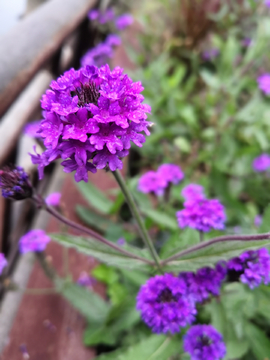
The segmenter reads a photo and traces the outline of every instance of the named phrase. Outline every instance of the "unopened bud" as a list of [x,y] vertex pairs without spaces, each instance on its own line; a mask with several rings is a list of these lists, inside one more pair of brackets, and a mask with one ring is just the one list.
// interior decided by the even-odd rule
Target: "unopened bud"
[[29,180],[28,174],[24,170],[23,168],[19,167],[15,167],[5,166],[0,172],[0,187],[2,190],[2,195],[4,198],[16,200],[22,200],[31,197],[33,191],[32,186]]

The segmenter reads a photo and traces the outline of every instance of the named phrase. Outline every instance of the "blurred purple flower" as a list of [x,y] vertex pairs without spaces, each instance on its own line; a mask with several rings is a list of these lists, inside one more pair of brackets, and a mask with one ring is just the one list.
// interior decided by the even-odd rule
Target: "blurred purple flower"
[[268,95],[270,94],[270,74],[268,73],[264,73],[266,74],[263,74],[257,78],[257,81],[259,89],[265,94]]
[[14,167],[5,166],[4,168],[0,170],[0,189],[2,189],[2,196],[5,198],[15,200],[23,200],[32,196],[33,189],[31,184],[29,180],[28,174],[25,172],[23,168],[18,166]]
[[124,238],[120,238],[117,240],[117,244],[120,246],[124,246],[126,242]]
[[164,190],[167,186],[167,180],[160,176],[160,174],[154,171],[148,171],[139,179],[138,188],[139,191],[144,193],[148,193],[152,192],[158,196],[163,195],[164,191]]
[[184,337],[184,342],[183,346],[185,351],[189,353],[191,357],[191,360],[221,360],[226,354],[226,347],[221,334],[211,325],[194,325],[189,329]]
[[88,14],[88,18],[93,21],[94,20],[98,19],[100,15],[100,14],[99,10],[95,9],[91,10]]
[[262,225],[262,220],[263,220],[261,215],[256,215],[254,219],[254,224],[256,227],[260,227],[261,223]]
[[264,3],[266,7],[270,8],[270,0],[265,0]]
[[106,39],[105,42],[108,46],[113,47],[115,47],[121,45],[121,40],[120,36],[119,36],[116,34],[109,34]]
[[49,194],[45,200],[46,204],[50,206],[59,206],[61,197],[61,193],[55,192],[56,193],[51,193],[50,196]]
[[245,47],[248,47],[252,45],[252,39],[247,37],[248,38],[244,38],[242,41],[242,45]]
[[8,263],[3,253],[0,253],[0,275],[2,274],[3,270],[7,265]]
[[184,178],[184,174],[180,167],[176,165],[172,164],[163,164],[158,168],[157,172],[161,178],[167,182],[167,185],[169,185],[169,183],[178,184]]
[[132,24],[134,20],[132,15],[128,13],[127,13],[120,16],[116,19],[115,24],[118,30],[124,30],[124,29]]
[[196,184],[190,184],[188,185],[182,189],[181,195],[186,199],[184,200],[188,200],[205,198],[204,190],[203,186]]
[[219,56],[220,51],[218,49],[214,48],[208,50],[206,50],[202,53],[202,57],[204,60],[208,60],[209,61],[214,59]]
[[45,231],[39,229],[35,229],[30,231],[29,232],[20,238],[19,243],[19,248],[21,253],[25,253],[33,251],[38,251],[36,252],[44,251],[47,245],[50,241],[50,238],[46,235]]
[[270,168],[270,155],[265,153],[264,153],[254,159],[253,163],[253,167],[254,171],[259,172],[263,172]]
[[246,284],[252,289],[253,289],[263,283],[266,285],[270,283],[270,256],[268,250],[265,248],[263,248],[255,251],[251,250],[243,253],[238,257],[230,260],[227,265],[229,270],[233,270],[239,274],[241,282]]
[[224,229],[226,218],[224,206],[216,199],[209,199],[211,200],[201,198],[197,199],[188,199],[184,204],[184,209],[176,213],[177,220],[180,228],[190,227],[195,229],[199,231],[206,232],[210,231],[211,229],[222,230]]
[[84,271],[82,272],[81,272],[77,281],[77,284],[84,287],[91,288],[96,282],[97,281],[86,272]]
[[81,59],[81,65],[83,66],[90,65],[94,65],[99,67],[105,65],[108,61],[108,59],[112,58],[113,54],[113,50],[111,46],[106,43],[101,43],[96,46],[88,51],[86,53]]

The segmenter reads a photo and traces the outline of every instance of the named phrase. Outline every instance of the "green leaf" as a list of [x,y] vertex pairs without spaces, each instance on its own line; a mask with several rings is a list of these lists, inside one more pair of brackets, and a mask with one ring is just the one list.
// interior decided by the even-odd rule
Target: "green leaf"
[[199,241],[199,236],[198,231],[195,230],[190,228],[185,228],[179,235],[179,231],[178,231],[171,236],[163,246],[161,250],[161,256],[163,259],[172,255],[180,251],[198,243]]
[[270,350],[270,340],[266,335],[264,331],[263,331],[253,324],[249,322],[247,322],[245,326],[245,329],[246,335],[250,344],[250,346],[254,355],[257,359],[265,359],[269,358]]
[[83,315],[84,315],[87,320],[96,324],[100,324],[104,322],[109,313],[110,309],[110,305],[103,300],[99,295],[83,287],[73,283],[65,282],[58,280],[56,283],[57,290]]
[[260,248],[265,247],[270,245],[270,240],[261,240],[257,241],[225,241],[217,243],[211,245],[183,256],[179,259],[171,261],[168,265],[165,266],[165,271],[194,271],[202,267],[207,266],[214,266],[218,261],[223,260],[228,260],[234,257],[238,256],[243,252],[249,250],[255,250]]
[[177,221],[176,223],[176,218],[169,215],[165,213],[160,211],[147,208],[142,208],[141,210],[143,214],[149,218],[158,225],[162,228],[164,228],[172,230],[177,230],[178,228]]
[[269,232],[270,230],[270,205],[268,205],[264,212],[263,219],[262,223],[258,231],[259,231],[259,233]]
[[[66,247],[74,248],[78,251],[88,255],[90,255],[102,262],[122,268],[132,269],[149,270],[149,265],[137,259],[130,258],[118,252],[107,245],[99,242],[90,238],[86,238],[78,236],[74,236],[65,234],[50,234],[49,236],[54,240]],[[123,248],[133,253],[142,257],[147,258],[146,256],[147,252],[143,250],[138,249],[131,246],[125,245]]]
[[152,335],[152,336],[129,348],[125,351],[118,350],[115,352],[110,353],[97,357],[96,360],[144,360],[168,360],[172,356],[180,352],[181,350],[181,344],[178,339],[173,339],[169,337],[162,335]]
[[248,341],[244,340],[234,340],[236,341],[231,340],[227,342],[226,341],[227,354],[225,360],[238,359],[242,358],[247,352],[249,348],[249,344]]
[[111,329],[107,327],[103,324],[98,326],[95,324],[90,323],[87,327],[84,333],[83,340],[84,344],[87,346],[92,346],[100,344],[111,345],[111,346],[116,344],[117,340],[117,336],[118,334],[111,331]]
[[186,138],[179,136],[174,139],[174,145],[181,151],[185,153],[190,153],[191,149],[191,147],[190,143]]
[[76,183],[76,184],[80,191],[91,206],[92,206],[102,213],[108,214],[113,206],[113,202],[109,199],[96,187],[91,183],[90,182],[86,183],[82,181],[78,183]]
[[93,228],[98,230],[104,233],[108,228],[115,225],[115,223],[108,219],[96,213],[91,210],[80,205],[76,205],[76,212],[82,221]]

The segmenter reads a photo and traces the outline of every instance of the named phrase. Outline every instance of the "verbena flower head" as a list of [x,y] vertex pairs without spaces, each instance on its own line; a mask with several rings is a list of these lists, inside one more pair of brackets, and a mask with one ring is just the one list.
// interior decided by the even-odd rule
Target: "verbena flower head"
[[221,360],[226,354],[226,347],[222,336],[213,326],[209,325],[194,325],[189,329],[184,337],[184,342],[183,346],[185,351],[189,353],[191,357],[191,360]]
[[176,213],[177,220],[180,228],[190,227],[195,229],[199,231],[206,232],[210,231],[211,229],[222,230],[224,229],[224,223],[226,220],[226,216],[224,206],[216,199],[205,199],[201,198],[197,199],[188,199],[184,204],[184,209]]
[[265,153],[262,154],[254,159],[253,163],[253,167],[254,171],[259,172],[263,172],[270,168],[270,155]]
[[184,178],[184,174],[179,166],[172,164],[163,164],[158,168],[157,172],[161,178],[167,182],[167,185],[169,185],[169,183],[178,184]]
[[234,270],[240,277],[241,282],[246,284],[252,289],[260,285],[261,283],[268,284],[270,283],[270,258],[268,250],[265,248],[254,251],[253,250],[242,253],[239,257],[230,260],[227,265],[229,270]]
[[27,124],[26,125],[24,128],[24,133],[29,136],[33,138],[39,138],[40,136],[40,134],[38,132],[40,128],[41,119]]
[[121,45],[121,41],[122,43],[120,36],[119,36],[116,34],[109,34],[106,39],[105,42],[108,46],[115,47]]
[[182,189],[181,195],[187,200],[198,199],[205,198],[204,189],[201,185],[195,184],[190,184],[188,185]]
[[220,53],[218,49],[214,48],[207,50],[202,53],[202,58],[205,60],[212,60],[216,58],[219,54]]
[[145,193],[150,193],[152,192],[158,196],[163,195],[164,191],[164,190],[167,186],[167,182],[165,178],[161,177],[159,173],[154,171],[148,171],[139,179],[138,188],[139,191]]
[[92,20],[93,21],[99,18],[100,13],[99,10],[95,9],[94,9],[90,11],[89,10],[88,16],[89,20]]
[[227,272],[226,263],[219,262],[214,268],[206,267],[199,269],[196,273],[190,272],[184,272],[179,274],[179,278],[184,280],[187,286],[189,294],[193,297],[196,302],[202,302],[207,299],[212,295],[217,296],[219,295],[221,286],[226,276]]
[[261,215],[256,215],[254,219],[254,224],[256,227],[260,227],[261,223],[262,225],[262,220],[263,220]]
[[47,196],[45,200],[46,204],[52,206],[59,206],[61,197],[61,193],[55,192],[57,193],[52,193]]
[[19,243],[19,248],[21,253],[25,253],[33,251],[38,251],[36,252],[44,251],[46,247],[50,240],[50,239],[43,230],[37,229],[36,229],[29,231],[29,232],[20,238]]
[[270,94],[270,75],[269,73],[265,73],[257,78],[257,81],[259,89],[265,94],[268,95]]
[[108,65],[99,68],[92,66],[87,66],[77,71],[73,69],[66,72],[59,78],[51,83],[51,87],[42,98],[41,103],[46,118],[41,122],[40,133],[44,140],[44,144],[47,149],[41,154],[32,154],[32,162],[39,165],[39,178],[43,178],[43,168],[56,159],[61,157],[64,161],[62,163],[65,172],[75,172],[75,181],[83,180],[87,182],[88,178],[88,171],[95,173],[97,169],[109,167],[111,171],[122,168],[121,158],[127,156],[132,142],[141,148],[145,140],[143,133],[150,135],[148,127],[152,124],[146,121],[147,117],[146,113],[151,111],[150,106],[142,104],[144,97],[140,94],[143,89],[141,82],[134,82],[118,67],[111,71]]
[[5,166],[0,172],[0,187],[2,190],[2,195],[4,198],[16,200],[21,200],[32,197],[32,190],[33,192],[32,186],[29,180],[28,174],[20,167],[15,167]]
[[194,301],[187,296],[187,288],[184,281],[170,274],[166,274],[162,275],[157,275],[154,277],[149,279],[141,288],[137,296],[137,308],[141,313],[142,318],[147,325],[156,333],[177,333],[184,327],[194,321],[196,312]]
[[115,24],[118,30],[124,30],[124,29],[132,24],[134,20],[132,15],[127,13],[120,16],[116,19]]
[[3,253],[0,253],[0,275],[2,274],[3,270],[6,266],[8,263]]

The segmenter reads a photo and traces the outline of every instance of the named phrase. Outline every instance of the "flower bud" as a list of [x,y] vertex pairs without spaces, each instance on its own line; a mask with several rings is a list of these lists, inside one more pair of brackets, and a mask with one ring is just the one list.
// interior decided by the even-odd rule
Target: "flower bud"
[[2,190],[2,195],[4,198],[16,200],[22,200],[31,197],[33,191],[32,186],[29,180],[28,174],[24,170],[23,168],[19,167],[9,166],[5,166],[0,172],[0,187]]

